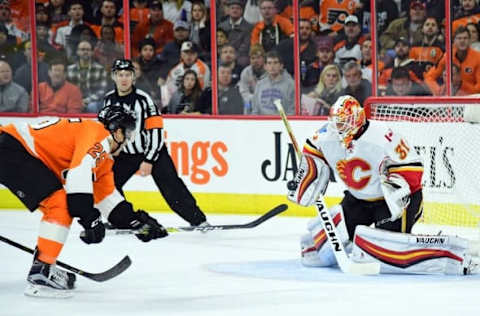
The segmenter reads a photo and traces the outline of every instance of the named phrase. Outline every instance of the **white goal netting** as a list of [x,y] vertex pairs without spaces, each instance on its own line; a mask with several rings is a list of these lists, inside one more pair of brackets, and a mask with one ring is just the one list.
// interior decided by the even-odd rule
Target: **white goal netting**
[[479,120],[480,105],[468,104],[433,104],[416,102],[411,104],[387,104],[378,103],[369,105],[370,119],[388,121],[390,125],[406,137],[409,142],[423,158],[424,162],[423,188],[424,196],[424,213],[421,222],[424,227],[431,228],[433,232],[440,230],[445,232],[452,233],[475,239],[479,239],[480,207],[480,127]]

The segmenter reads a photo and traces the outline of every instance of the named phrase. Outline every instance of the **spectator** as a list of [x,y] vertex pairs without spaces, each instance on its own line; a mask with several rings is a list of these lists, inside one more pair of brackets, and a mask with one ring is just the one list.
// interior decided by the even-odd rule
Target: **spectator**
[[313,113],[312,115],[328,115],[330,108],[341,95],[342,95],[341,72],[338,66],[334,64],[329,64],[324,67],[320,75],[320,78],[317,86],[315,90],[308,95],[318,100],[320,104],[317,113]]
[[57,45],[57,48],[63,48],[67,49],[67,46],[71,32],[73,27],[84,23],[83,19],[84,15],[84,11],[83,4],[78,0],[72,0],[68,5],[68,13],[69,19],[68,23],[64,23],[56,29],[54,36],[54,44]]
[[265,62],[265,53],[262,46],[259,43],[250,47],[250,65],[243,69],[238,83],[239,91],[242,97],[244,105],[244,114],[251,114],[252,101],[253,95],[258,82],[266,77],[266,74],[264,66]]
[[[372,44],[370,35],[367,35],[361,46],[361,50],[362,58],[360,62],[361,67],[362,71],[362,78],[367,79],[371,84],[372,78],[372,71],[373,69],[371,56],[372,58]],[[377,73],[381,73],[384,69],[384,65],[383,61],[379,60],[377,62]]]
[[103,98],[107,88],[107,74],[103,66],[93,60],[93,45],[88,41],[81,41],[78,45],[76,54],[78,58],[77,62],[67,67],[67,80],[81,89],[86,112],[93,113],[98,113],[98,112],[102,106]]
[[123,25],[117,21],[117,6],[114,0],[103,0],[100,8],[98,17],[96,20],[94,25],[91,25],[92,30],[96,33],[96,39],[100,37],[101,30],[101,26],[106,25],[110,25],[114,27],[115,35],[115,41],[120,44],[123,44]]
[[194,114],[207,113],[205,105],[201,103],[202,101],[202,90],[196,72],[188,68],[181,78],[179,88],[175,92],[169,102],[167,112],[174,114]]
[[371,83],[367,80],[362,78],[362,74],[361,67],[358,63],[354,61],[350,61],[345,64],[343,68],[343,72],[345,80],[347,85],[343,90],[342,95],[350,95],[354,97],[362,104],[363,104],[367,97],[371,96],[372,88]]
[[[462,80],[459,67],[457,64],[453,63],[451,67],[451,77],[452,75],[451,82],[451,94],[454,96],[465,96],[469,94],[469,93],[462,88]],[[447,95],[446,86],[447,79],[446,70],[444,70],[442,76],[443,80],[443,84],[441,85],[440,90],[436,93],[438,93],[438,96],[445,96]]]
[[408,69],[402,67],[398,67],[393,69],[391,77],[391,82],[388,87],[386,91],[386,95],[391,96],[428,96],[432,94],[428,91],[427,91],[420,85],[412,81],[410,77]]
[[228,35],[227,34],[224,30],[219,28],[218,30],[217,28],[217,40],[216,38],[217,44],[217,51],[219,52],[223,46],[229,43]]
[[28,112],[29,108],[29,95],[23,87],[16,83],[12,81],[12,70],[9,64],[5,61],[1,60],[0,63],[0,112]]
[[242,67],[238,65],[236,61],[237,59],[237,55],[234,47],[230,44],[227,44],[222,46],[220,50],[220,54],[219,63],[229,67],[232,71],[231,75],[232,79],[232,84],[236,84],[240,79],[240,76],[242,71]]
[[[24,55],[27,63],[22,64],[15,72],[14,81],[25,89],[29,94],[32,90],[32,66],[31,62],[32,58],[31,42],[27,41],[24,45]],[[48,80],[48,65],[44,62],[40,60],[37,60],[38,83],[43,82]]]
[[266,63],[265,68],[267,73],[266,77],[258,82],[252,101],[252,114],[257,115],[278,115],[278,112],[274,103],[275,100],[280,99],[285,109],[286,114],[291,115],[295,114],[294,91],[294,82],[290,75],[283,68],[283,63],[280,57],[276,51],[271,51],[266,54]]
[[208,66],[202,61],[198,58],[197,47],[191,42],[186,42],[182,43],[181,52],[181,62],[173,68],[171,70],[168,75],[166,83],[168,91],[171,96],[177,89],[178,83],[183,76],[185,71],[188,69],[194,70],[197,74],[198,79],[200,83],[200,87],[203,89],[208,86],[210,86],[210,71]]
[[223,30],[227,35],[229,43],[236,49],[238,57],[238,64],[243,67],[247,66],[249,61],[250,37],[253,26],[249,23],[246,20],[243,16],[244,12],[243,8],[244,2],[243,0],[228,0],[228,18],[223,22],[219,24],[219,28]]
[[153,83],[144,76],[142,70],[141,66],[138,61],[133,61],[132,63],[135,69],[135,86],[140,89],[148,93],[151,97],[154,103],[159,106],[161,105],[160,91],[156,83]]
[[[470,94],[480,93],[480,52],[477,52],[470,47],[470,34],[467,28],[460,26],[455,30],[452,54],[452,63],[459,65],[462,82],[461,89]],[[446,55],[444,55],[436,67],[432,67],[424,76],[426,83],[434,95],[439,95],[440,87],[437,81],[442,74],[445,68],[445,61]]]
[[17,38],[19,43],[20,42],[21,42],[29,39],[29,35],[25,32],[18,28],[16,24],[12,21],[11,9],[8,1],[4,0],[0,1],[0,23],[4,25],[7,29],[8,30],[8,34]]
[[[316,45],[312,38],[312,23],[308,20],[301,19],[299,23],[299,32],[300,54],[300,60],[301,82],[302,86],[307,87],[314,85],[317,82],[307,82],[307,66],[316,61]],[[283,59],[285,68],[293,77],[294,73],[294,38],[287,38],[280,43],[276,48],[279,54]]]
[[17,28],[27,35],[29,31],[30,20],[29,11],[29,5],[27,1],[23,0],[3,0],[3,3],[7,4],[10,9],[10,13],[12,22],[14,23]]
[[[382,34],[386,29],[391,22],[399,17],[399,8],[397,5],[395,0],[376,0],[376,30],[378,35]],[[363,7],[362,11],[363,15],[364,26],[369,25],[370,23],[370,17],[371,11],[370,4],[370,0],[362,0]],[[360,12],[356,12],[357,15]],[[362,20],[360,18],[360,23]]]
[[164,0],[163,3],[164,17],[171,22],[174,23],[179,20],[187,21],[191,21],[191,2],[183,0]]
[[18,55],[18,50],[16,38],[8,33],[7,29],[4,25],[0,23],[0,58],[6,60],[13,70],[16,70],[23,62],[23,56]]
[[251,34],[251,45],[259,43],[263,46],[264,50],[268,52],[276,46],[283,40],[293,35],[294,31],[292,23],[287,19],[278,15],[275,6],[274,0],[260,0],[260,9],[263,21],[256,23]]
[[331,1],[321,1],[319,7],[319,15],[320,35],[328,35],[333,37],[337,36],[339,32],[343,29],[344,25],[344,20],[347,16],[355,13],[357,7],[360,5],[358,1],[354,0],[335,0]]
[[37,22],[36,26],[37,44],[37,48],[39,55],[39,59],[43,61],[47,61],[51,59],[56,57],[63,56],[64,54],[63,50],[58,50],[53,47],[49,42],[49,32],[50,28],[48,24],[42,23]]
[[83,112],[83,107],[82,94],[80,88],[66,80],[66,69],[64,61],[59,59],[58,60],[54,60],[50,63],[48,72],[49,80],[39,84],[39,108],[40,112],[57,113],[68,113],[70,114]]
[[479,27],[480,29],[479,24],[475,23],[470,23],[466,24],[466,28],[469,30],[471,36],[471,40],[470,47],[476,51],[480,51],[480,38],[479,33],[480,35]]
[[73,27],[68,40],[67,45],[65,49],[67,57],[70,62],[74,62],[76,54],[76,50],[79,42],[83,40],[88,40],[94,47],[98,39],[94,31],[89,25],[85,24],[80,24]]
[[422,31],[422,26],[426,16],[426,7],[424,3],[418,0],[410,2],[409,16],[396,19],[390,23],[385,31],[380,37],[381,56],[385,55],[388,50],[393,48],[398,38],[403,37],[407,39],[410,46],[414,43],[421,42],[423,36]]
[[402,37],[397,40],[395,46],[395,50],[396,56],[394,60],[392,65],[387,65],[383,70],[378,78],[378,82],[379,90],[384,91],[387,87],[390,80],[393,69],[401,67],[408,69],[412,81],[417,83],[421,83],[421,80],[416,76],[415,71],[415,63],[413,59],[409,58],[409,51],[410,49],[408,40]]
[[328,36],[323,36],[316,40],[316,60],[311,64],[307,66],[306,82],[313,84],[313,86],[306,90],[305,87],[302,87],[302,93],[308,93],[312,91],[308,91],[318,83],[320,75],[324,67],[330,64],[333,64],[334,59],[333,42],[332,38]]
[[[130,8],[130,30],[134,30],[137,25],[140,24],[145,23],[148,19],[151,12],[148,7],[148,1],[146,0],[133,0],[133,7]],[[123,14],[121,14],[119,18],[119,23],[124,23],[123,18]]]
[[237,86],[233,84],[232,77],[232,70],[229,65],[225,65],[221,64],[218,70],[218,108],[219,114],[244,114],[244,105],[242,99]]
[[137,58],[137,61],[141,68],[142,73],[145,80],[149,82],[149,84],[153,86],[157,86],[157,83],[160,72],[161,72],[162,64],[155,56],[155,48],[156,42],[151,38],[146,38],[140,42],[139,47],[140,54]]
[[427,17],[424,22],[422,29],[423,36],[422,41],[414,44],[409,53],[409,57],[415,61],[413,70],[419,79],[423,80],[423,73],[427,71],[439,62],[445,50],[445,45],[440,33],[440,29],[437,20],[432,17]]
[[467,26],[468,23],[474,23],[476,24],[480,22],[480,8],[478,4],[478,1],[474,0],[459,0],[459,6],[453,8],[453,13],[454,11],[453,17],[452,30],[452,34],[456,32],[456,29],[460,26]]
[[363,43],[364,37],[361,33],[361,27],[357,16],[353,15],[349,15],[345,20],[344,29],[344,35],[337,36],[337,39],[342,39],[338,41],[334,48],[335,54],[335,63],[339,64],[341,67],[347,62],[353,60],[359,62],[361,59],[361,44]]
[[200,58],[206,62],[209,62],[211,58],[210,55],[211,38],[210,33],[210,22],[208,18],[207,10],[205,4],[199,0],[194,0],[192,4],[191,20],[190,41],[196,44],[199,49],[199,54]]
[[[312,29],[316,34],[318,31],[318,12],[315,11],[314,7],[319,5],[314,4],[312,0],[299,0],[299,16],[300,20],[305,20],[310,21]],[[293,23],[293,5],[292,0],[288,0],[284,1],[276,1],[278,13],[280,11],[280,15],[288,19]]]
[[48,10],[52,25],[55,26],[70,19],[68,12],[69,11],[67,5],[65,4],[65,0],[50,0],[46,6]]
[[478,6],[478,2],[475,0],[459,0],[460,6],[455,11],[454,9],[453,19],[455,20],[466,17],[471,17],[469,16],[480,14],[480,7]]
[[173,23],[164,18],[162,2],[155,0],[150,3],[149,6],[150,13],[149,18],[142,23],[139,23],[135,28],[133,33],[132,48],[132,53],[134,57],[138,56],[139,52],[137,48],[142,40],[147,37],[155,39],[156,54],[160,54],[166,44],[174,39]]
[[177,20],[174,25],[174,39],[166,44],[160,56],[158,57],[165,66],[160,75],[160,77],[165,78],[168,71],[180,61],[180,50],[183,43],[188,40],[190,28],[190,24],[182,20]]
[[228,19],[228,10],[229,12],[228,1],[230,0],[216,0],[216,19],[217,25],[218,25],[224,22]]
[[115,35],[113,26],[109,25],[103,25],[101,28],[101,37],[97,42],[94,49],[94,58],[98,63],[102,65],[107,73],[110,73],[111,68],[112,64],[111,60],[115,60],[123,57],[124,50],[123,45],[116,43],[114,37]]
[[122,27],[122,26],[117,20],[117,6],[115,1],[113,0],[103,0],[101,3],[100,9],[97,15],[97,20],[96,18],[95,24],[99,26],[106,25],[110,25],[116,27]]

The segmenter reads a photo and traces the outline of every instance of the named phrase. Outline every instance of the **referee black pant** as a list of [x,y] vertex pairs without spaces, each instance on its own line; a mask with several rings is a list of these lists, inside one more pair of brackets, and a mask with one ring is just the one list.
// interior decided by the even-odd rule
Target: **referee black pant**
[[[183,181],[178,175],[176,169],[165,145],[164,145],[160,151],[158,160],[152,164],[152,176],[154,181],[170,208],[186,221],[195,226],[198,225],[206,220],[206,216],[200,209],[197,204],[195,199],[190,192]],[[116,187],[120,193],[124,194],[122,189],[124,185],[135,173],[139,168],[140,164],[144,161],[144,154],[129,154],[121,152],[119,156],[115,158],[115,162],[113,168]]]

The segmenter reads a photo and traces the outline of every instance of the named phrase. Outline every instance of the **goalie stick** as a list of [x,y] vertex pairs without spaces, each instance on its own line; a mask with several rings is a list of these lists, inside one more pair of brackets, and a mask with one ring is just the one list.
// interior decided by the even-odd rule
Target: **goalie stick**
[[[285,204],[280,204],[269,211],[255,220],[244,224],[217,225],[201,226],[172,227],[167,227],[166,230],[171,233],[172,232],[186,232],[199,231],[203,232],[219,230],[244,229],[253,228],[259,225],[269,219],[287,210],[288,206]],[[107,235],[114,235],[137,234],[141,234],[141,231],[134,230],[128,229],[107,229]]]
[[[87,278],[99,282],[101,282],[109,280],[117,276],[126,270],[131,264],[131,259],[126,255],[123,259],[111,268],[103,272],[99,273],[91,273],[74,267],[60,261],[56,261],[56,265],[64,268],[72,272]],[[0,240],[8,244],[31,254],[34,254],[34,250],[0,235]]]
[[[324,201],[324,197],[320,195],[315,203],[316,208],[326,234],[329,243],[335,256],[337,262],[342,272],[347,273],[361,275],[367,275],[378,274],[380,271],[380,264],[375,262],[373,263],[356,263],[349,258],[344,248],[343,244],[338,236],[338,232]],[[285,127],[294,147],[298,159],[300,160],[301,156],[301,152],[288,120],[287,118],[280,99],[276,99],[274,103],[281,117]]]

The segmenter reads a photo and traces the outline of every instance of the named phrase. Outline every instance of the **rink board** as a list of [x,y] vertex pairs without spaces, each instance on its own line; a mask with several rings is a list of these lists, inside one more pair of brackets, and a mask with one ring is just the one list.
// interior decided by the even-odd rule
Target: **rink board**
[[[293,178],[294,167],[297,162],[294,152],[281,120],[239,120],[229,119],[221,120],[178,118],[166,118],[165,127],[168,132],[165,136],[167,145],[180,175],[197,199],[201,208],[208,213],[261,213],[280,203],[285,203],[286,183]],[[391,122],[391,126],[409,138],[415,139],[414,147],[421,148],[420,154],[425,155],[426,161],[431,161],[430,153],[434,150],[447,153],[456,181],[452,181],[452,174],[447,172],[440,158],[425,165],[424,185],[430,192],[425,206],[434,221],[441,218],[443,214],[435,215],[435,205],[448,203],[470,221],[475,223],[476,219],[470,210],[465,210],[459,203],[472,205],[477,211],[479,203],[478,196],[470,195],[461,197],[463,201],[458,201],[458,192],[470,192],[472,178],[472,169],[462,164],[461,158],[464,153],[480,147],[480,137],[472,137],[467,146],[461,137],[466,131],[473,135],[478,134],[478,128],[472,125],[462,124],[437,123],[428,127],[429,134],[422,132],[425,122],[420,131],[418,123],[396,123]],[[127,197],[139,208],[158,211],[168,211],[166,203],[158,192],[152,179],[135,176],[126,184]],[[327,121],[313,120],[291,120],[292,129],[301,144]],[[0,208],[24,208],[13,195],[4,189],[0,189]],[[328,204],[337,203],[343,192],[343,186],[332,182],[326,194]],[[314,208],[303,208],[289,203],[290,208],[286,214],[312,216],[315,212]],[[0,124],[22,121],[35,122],[45,120],[45,118],[11,118],[1,117]],[[435,172],[435,182],[428,179]],[[364,176],[359,172],[358,177]]]

